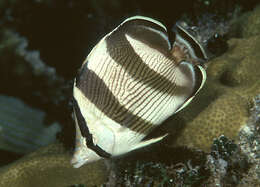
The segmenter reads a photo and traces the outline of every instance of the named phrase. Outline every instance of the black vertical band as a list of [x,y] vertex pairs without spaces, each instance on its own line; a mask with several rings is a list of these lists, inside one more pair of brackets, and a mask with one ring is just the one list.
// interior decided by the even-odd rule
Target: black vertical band
[[83,137],[86,138],[86,144],[88,148],[92,150],[101,157],[106,158],[110,158],[111,156],[111,154],[107,152],[97,145],[94,145],[92,134],[90,133],[85,120],[81,112],[77,102],[75,98],[73,97],[72,99],[74,108],[79,128]]

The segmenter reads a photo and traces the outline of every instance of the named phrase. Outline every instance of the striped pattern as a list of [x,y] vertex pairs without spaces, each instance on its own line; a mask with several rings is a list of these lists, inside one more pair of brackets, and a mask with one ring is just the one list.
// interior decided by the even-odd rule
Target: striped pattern
[[[203,82],[204,78],[200,68],[189,63],[183,62],[176,62],[170,52],[171,47],[168,38],[166,29],[162,25],[147,19],[130,19],[124,22],[101,40],[88,56],[79,73],[76,79],[75,86],[79,88],[86,98],[86,100],[100,110],[100,116],[105,115],[111,119],[125,127],[142,134],[147,134],[155,127],[160,124],[171,115],[177,111],[185,102],[190,100],[200,87]],[[88,111],[92,110],[91,105],[88,105]]]

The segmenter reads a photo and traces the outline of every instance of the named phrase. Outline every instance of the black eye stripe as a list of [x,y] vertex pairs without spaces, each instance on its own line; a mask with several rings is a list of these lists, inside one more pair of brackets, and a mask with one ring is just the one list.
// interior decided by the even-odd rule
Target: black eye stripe
[[110,158],[111,156],[111,154],[110,154],[97,145],[94,145],[92,134],[90,133],[85,120],[81,112],[77,102],[75,98],[73,97],[72,99],[73,103],[74,111],[76,115],[77,120],[82,136],[86,138],[86,144],[88,148],[92,150],[101,157],[106,158]]
[[193,49],[196,56],[201,59],[206,60],[203,53],[201,48],[194,40],[194,39],[181,29],[178,27],[177,26],[178,32],[178,33],[181,37],[183,39],[187,41],[190,46],[191,44],[192,49]]

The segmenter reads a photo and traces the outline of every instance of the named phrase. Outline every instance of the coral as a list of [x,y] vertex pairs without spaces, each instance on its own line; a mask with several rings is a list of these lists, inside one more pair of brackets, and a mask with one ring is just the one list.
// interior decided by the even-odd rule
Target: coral
[[222,134],[221,136],[215,139],[212,146],[211,151],[211,152],[207,157],[206,168],[208,168],[210,172],[211,173],[209,178],[206,183],[208,184],[204,186],[234,186],[238,184],[243,176],[248,170],[250,165],[248,161],[248,157],[242,152],[239,146],[224,136]]
[[249,38],[256,35],[260,34],[260,22],[258,18],[259,18],[260,11],[260,7],[259,5],[255,7],[253,11],[250,11],[243,14],[242,16],[238,17],[234,17],[234,19],[230,22],[231,26],[231,28],[228,34],[230,37]]
[[241,25],[242,33],[243,37],[249,37],[260,34],[260,22],[259,18],[260,10],[260,6],[256,7],[250,14],[249,12],[249,17],[248,15],[246,20],[245,18],[245,25]]
[[[0,67],[1,65],[0,74],[0,82],[2,86],[0,89],[3,93],[7,92],[6,90],[12,91],[14,95],[25,95],[31,99],[38,96],[38,103],[39,101],[39,95],[46,98],[43,102],[47,103],[47,102],[56,104],[62,102],[60,101],[65,100],[65,96],[61,87],[65,83],[64,79],[56,74],[56,69],[47,65],[41,60],[39,51],[33,50],[28,50],[28,40],[17,33],[9,29],[0,29]],[[17,92],[19,89],[19,94]]]
[[241,183],[245,185],[240,185],[241,187],[244,186],[260,186],[260,156],[259,158],[260,152],[260,134],[259,136],[260,128],[260,94],[258,94],[254,99],[252,107],[250,109],[250,117],[248,122],[246,126],[241,129],[239,136],[239,144],[244,154],[248,155],[251,166],[247,174],[243,178]]
[[27,39],[11,29],[2,28],[0,26],[0,85],[1,83],[0,91],[2,94],[9,95],[21,98],[24,101],[34,107],[39,108],[47,112],[47,117],[56,119],[52,121],[61,121],[64,117],[66,111],[69,117],[69,114],[64,106],[71,94],[71,89],[72,85],[66,84],[64,78],[57,74],[55,68],[49,66],[41,59],[39,50],[29,50],[29,43]]
[[137,161],[139,162],[133,163],[132,169],[129,165],[125,171],[117,175],[117,185],[120,186],[127,186],[125,187],[132,186],[172,186],[183,185],[187,186],[198,185],[204,177],[201,177],[201,172],[199,167],[192,168],[191,164],[188,161],[187,164],[166,165],[166,164],[159,162],[141,162]]
[[[153,151],[149,152],[142,152],[136,153],[134,157],[130,155],[120,159],[115,160],[116,166],[114,169],[115,177],[114,181],[108,181],[107,184],[109,186],[124,186],[128,187],[133,186],[185,186],[189,187],[194,186],[200,186],[203,181],[208,178],[209,172],[205,170],[206,156],[203,152],[191,152],[188,150],[182,150],[182,153],[178,154],[175,149],[171,148],[163,147],[162,145],[153,148]],[[186,157],[182,155],[185,152],[188,156]],[[193,157],[193,160],[190,160],[190,157]]]
[[38,148],[49,144],[54,142],[56,138],[56,133],[62,130],[58,123],[54,123],[48,126],[44,122],[44,118],[46,114],[42,111],[37,109],[31,108],[17,98],[0,95],[0,149],[8,150],[13,152],[22,154],[27,153],[34,151]]
[[4,167],[0,171],[0,186],[24,187],[35,186],[51,186],[55,187],[68,186],[76,184],[86,184],[87,186],[91,186],[100,185],[105,182],[106,178],[107,170],[105,165],[103,161],[89,164],[78,169],[72,168],[70,163],[71,155],[65,151],[61,144],[56,143],[41,149],[40,149],[33,153],[26,156],[18,161]]
[[[178,136],[175,144],[179,145],[186,146],[193,148],[199,148],[205,151],[209,151],[213,139],[223,134],[234,139],[236,137],[241,126],[245,124],[247,119],[247,102],[245,99],[233,92],[227,92],[227,93],[220,96],[211,103],[192,120],[189,122],[187,124]],[[191,111],[187,111],[186,113],[186,114]]]
[[[243,17],[243,22],[234,22],[234,26],[242,38],[228,40],[229,50],[221,56],[210,61],[207,66],[208,81],[193,102],[177,115],[175,115],[159,128],[173,134],[164,142],[171,147],[182,146],[210,151],[213,140],[223,134],[230,139],[237,140],[239,131],[245,125],[249,118],[249,110],[251,99],[260,92],[260,83],[259,79],[260,73],[259,53],[260,45],[259,24],[257,18],[259,17],[259,8]],[[62,145],[57,143],[38,150],[13,163],[0,168],[0,186],[24,187],[31,186],[71,186],[82,186],[81,183],[87,186],[100,185],[107,180],[108,173],[103,161],[89,164],[77,169],[73,169],[70,164],[71,155],[64,149]],[[59,105],[59,100],[65,100],[62,91],[56,88],[64,84],[64,80],[56,75],[55,70],[44,64],[40,58],[38,52],[29,50],[26,39],[22,37],[15,32],[8,29],[0,31],[1,38],[0,54],[0,71],[2,83],[19,86],[18,82],[24,84],[20,87],[13,87],[13,93],[23,92],[29,98],[34,94],[51,101],[46,101],[47,104]],[[137,165],[135,170],[139,176],[144,177],[144,182],[149,184],[151,178],[158,173],[158,184],[164,179],[165,184],[170,184],[173,178],[178,180],[179,184],[189,184],[191,178],[196,183],[201,183],[201,176],[196,164],[184,164],[190,167],[182,167],[178,170],[170,168],[166,164],[147,163]],[[65,60],[68,56],[64,54],[74,48],[70,43],[87,43],[81,38],[75,41],[66,43],[67,50],[57,47],[60,51],[53,60],[58,59],[60,66],[67,64],[71,68],[73,60],[69,63]],[[48,27],[44,25],[42,19],[38,16],[33,27],[27,27],[31,29],[39,29],[45,36],[47,31],[53,33],[55,29],[49,29],[58,22],[48,23]],[[213,161],[219,165],[218,169],[224,172],[222,178],[226,176],[225,166],[229,166],[230,159],[212,157]],[[18,21],[22,26],[32,24],[27,22],[7,16],[9,12],[5,11],[5,23]],[[90,11],[82,23],[97,25],[103,25],[97,23]],[[72,34],[62,35],[61,29],[57,29],[55,37],[61,36],[59,41],[65,41],[64,37]],[[69,20],[66,16],[63,30],[68,27],[75,30],[76,26],[67,22]],[[97,33],[84,28],[81,33],[88,33],[88,38]],[[161,152],[161,154],[168,155],[170,161],[177,152]],[[52,37],[48,38],[40,37],[48,43],[46,48],[50,48],[49,41],[52,41]],[[130,172],[128,176],[133,177],[131,182],[138,184],[134,174]],[[144,173],[151,168],[155,169],[156,173]],[[58,51],[51,50],[50,57]],[[33,7],[29,10],[38,11],[37,7]],[[1,84],[3,92],[7,85]],[[72,16],[65,11],[62,15]],[[67,113],[61,116],[67,119]],[[66,138],[73,136],[71,132]],[[228,153],[228,157],[235,155]],[[61,42],[59,46],[65,45]],[[186,155],[180,152],[181,156]],[[23,11],[20,15],[25,15]],[[56,107],[54,111],[59,111]],[[4,23],[1,19],[0,24]]]
[[[174,137],[167,140],[171,146],[186,146],[192,148],[198,148],[206,151],[210,150],[211,143],[215,137],[222,135],[222,134],[234,140],[237,140],[239,131],[246,123],[249,118],[249,109],[252,98],[260,92],[260,70],[260,65],[259,61],[260,57],[260,35],[254,35],[248,38],[232,39],[228,41],[229,48],[227,52],[221,56],[214,59],[209,62],[207,70],[207,75],[208,79],[204,87],[190,105],[165,124],[164,129],[170,129]],[[258,13],[258,18],[260,16],[258,11],[251,15],[256,18],[255,14]],[[176,127],[180,127],[181,129],[176,130]]]
[[108,182],[108,186],[185,186],[189,187],[204,186],[234,186],[240,183],[241,179],[246,175],[250,166],[247,155],[241,150],[239,145],[222,135],[214,140],[209,154],[192,150],[167,148],[162,145],[154,147],[160,147],[159,150],[154,150],[150,152],[139,155],[137,153],[133,159],[130,155],[128,158],[124,158],[120,160],[115,160],[117,169],[115,169],[116,177],[115,181],[117,185],[112,185]]

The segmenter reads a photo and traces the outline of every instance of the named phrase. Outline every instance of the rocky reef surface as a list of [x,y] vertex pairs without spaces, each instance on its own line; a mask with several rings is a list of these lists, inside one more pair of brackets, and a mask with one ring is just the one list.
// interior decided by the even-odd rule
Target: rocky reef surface
[[[259,99],[260,89],[260,65],[259,61],[260,53],[260,6],[228,22],[230,27],[228,32],[227,51],[222,55],[211,60],[207,65],[207,72],[208,78],[204,87],[190,105],[182,111],[168,120],[153,135],[170,131],[171,135],[158,144],[109,161],[102,161],[86,165],[78,169],[71,168],[70,161],[73,148],[68,146],[66,142],[73,145],[74,125],[71,119],[68,105],[71,87],[71,81],[73,72],[68,71],[62,73],[58,66],[68,66],[67,62],[54,67],[46,54],[44,61],[40,56],[45,53],[46,48],[41,48],[33,43],[35,37],[29,35],[25,37],[21,35],[27,33],[21,28],[22,23],[29,24],[14,18],[26,10],[26,6],[19,1],[7,1],[0,4],[0,9],[7,7],[2,13],[4,18],[0,22],[0,72],[1,94],[10,95],[22,99],[34,107],[38,107],[45,111],[51,119],[46,120],[49,124],[56,117],[63,127],[63,131],[54,143],[25,155],[19,155],[20,159],[0,167],[0,186],[26,187],[35,186],[88,186],[201,186],[260,186],[259,136],[260,118],[260,103]],[[33,3],[35,10],[39,6],[48,7],[51,1],[37,1]],[[105,13],[100,10],[98,5],[93,2],[91,7],[103,17]],[[85,20],[91,25],[96,21],[90,13]],[[60,56],[73,46],[56,51]],[[109,9],[116,9],[119,5],[114,0]],[[21,8],[20,12],[12,13],[17,7]],[[81,42],[77,37],[72,39],[76,42]],[[77,3],[72,3],[70,7],[77,6]],[[59,41],[65,40],[63,34]],[[99,25],[105,24],[101,20]],[[9,155],[14,151],[5,153]],[[84,33],[88,29],[84,27]]]

